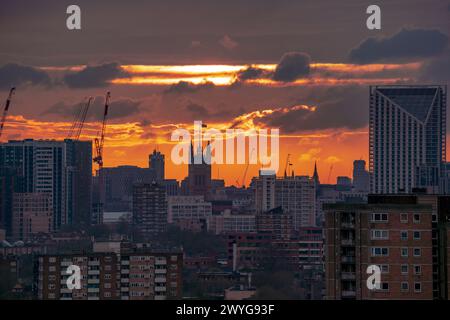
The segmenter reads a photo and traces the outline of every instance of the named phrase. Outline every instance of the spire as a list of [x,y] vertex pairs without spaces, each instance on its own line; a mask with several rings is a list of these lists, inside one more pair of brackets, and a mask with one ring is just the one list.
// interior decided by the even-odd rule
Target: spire
[[319,177],[317,169],[317,161],[315,161],[314,170],[313,177],[312,177],[316,185],[319,185],[320,183]]

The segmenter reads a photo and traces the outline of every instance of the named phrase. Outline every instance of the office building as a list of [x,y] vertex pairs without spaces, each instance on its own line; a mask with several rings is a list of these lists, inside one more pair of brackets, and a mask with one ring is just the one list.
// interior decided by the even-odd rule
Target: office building
[[370,159],[369,168],[371,176],[371,192],[381,194],[411,193],[413,187],[434,187],[439,185],[439,178],[442,164],[446,158],[446,86],[376,86],[370,88],[369,154]]

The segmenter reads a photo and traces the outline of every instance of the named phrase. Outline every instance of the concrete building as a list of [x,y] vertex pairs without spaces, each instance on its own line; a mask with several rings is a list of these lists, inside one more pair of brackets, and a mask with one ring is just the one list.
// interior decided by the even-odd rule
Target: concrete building
[[43,193],[14,193],[13,200],[13,218],[11,239],[15,241],[24,241],[31,240],[33,236],[41,233],[48,234],[52,232],[53,228],[53,208],[51,204],[51,198],[49,194]]
[[204,160],[204,156],[207,157],[211,155],[209,155],[210,145],[206,146],[204,150],[200,147],[194,153],[194,148],[191,144],[191,157],[190,162],[188,166],[188,175],[185,181],[184,190],[187,194],[192,195],[199,195],[203,196],[207,201],[210,198],[212,189],[211,172],[211,165]]
[[[354,204],[342,203],[325,205],[326,222],[325,226],[326,242],[325,246],[327,299],[448,299],[448,268],[446,258],[448,254],[447,241],[450,197],[426,195],[369,195],[369,204]],[[381,271],[380,289],[369,289],[366,283],[369,276],[366,272],[369,265],[377,265]]]
[[297,230],[302,227],[315,226],[315,219],[316,193],[314,180],[306,176],[290,176],[277,178],[274,174],[270,175],[260,174],[259,177],[252,178],[252,187],[254,194],[254,203],[257,214],[268,211],[277,207],[281,207],[283,211],[292,215],[294,227]]
[[136,237],[146,239],[152,238],[165,231],[167,226],[167,205],[166,194],[164,186],[155,182],[150,184],[144,183],[135,184],[133,187],[133,208],[132,219]]
[[256,215],[256,227],[258,232],[271,234],[273,239],[284,240],[292,238],[294,233],[293,216],[283,211],[281,207],[279,207]]
[[439,185],[441,166],[446,158],[446,86],[376,86],[370,88],[369,154],[370,160],[369,169],[371,176],[371,192],[381,194],[410,193],[413,187],[435,187]]

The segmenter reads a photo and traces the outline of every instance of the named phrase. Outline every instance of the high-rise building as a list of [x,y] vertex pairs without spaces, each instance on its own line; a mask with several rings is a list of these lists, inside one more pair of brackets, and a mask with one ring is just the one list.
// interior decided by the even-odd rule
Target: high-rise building
[[[14,193],[23,192],[23,176],[21,176],[19,171],[17,168],[13,168],[3,167],[0,164],[0,229],[3,229],[5,232],[5,237],[10,237],[12,233],[12,225],[13,197]],[[4,149],[0,148],[0,153]],[[0,160],[2,157],[0,154]]]
[[432,187],[438,185],[441,167],[446,158],[446,86],[376,86],[370,88],[369,155],[370,159],[369,169],[371,176],[371,192],[389,194],[403,192],[410,193],[415,186]]
[[[326,299],[448,299],[448,242],[450,197],[446,196],[405,194],[406,195],[370,195],[367,204],[335,203],[337,204],[324,204],[325,216]],[[366,272],[372,264],[380,268],[380,287],[369,288],[367,281],[373,272]]]
[[252,178],[252,187],[254,191],[254,202],[257,215],[268,211],[277,207],[281,207],[283,211],[293,216],[294,229],[298,230],[301,227],[315,226],[315,211],[316,199],[315,184],[314,180],[307,176],[294,176],[278,177],[274,174],[270,175],[260,173],[259,177]]
[[355,160],[353,163],[353,188],[358,192],[369,192],[370,188],[370,177],[369,173],[366,169],[366,162],[363,160]]
[[12,233],[11,238],[15,241],[21,240],[22,241],[30,240],[33,236],[41,233],[48,234],[52,231],[53,227],[52,219],[53,217],[53,209],[51,205],[51,196],[47,193],[14,193],[13,198],[13,210]]
[[58,230],[62,225],[81,224],[89,224],[91,211],[92,161],[92,142],[68,140],[61,141],[51,140],[37,140],[27,139],[19,141],[10,141],[6,143],[0,144],[0,167],[15,169],[23,179],[23,187],[21,192],[34,193],[46,193],[50,195],[53,209],[53,229]]
[[155,171],[156,179],[157,182],[162,182],[165,178],[165,156],[161,152],[154,150],[152,154],[149,155],[149,168],[153,169]]
[[132,201],[133,209],[132,218],[136,237],[146,239],[152,238],[165,231],[167,224],[167,204],[165,188],[163,185],[154,182],[152,183],[138,183],[133,186],[133,203]]

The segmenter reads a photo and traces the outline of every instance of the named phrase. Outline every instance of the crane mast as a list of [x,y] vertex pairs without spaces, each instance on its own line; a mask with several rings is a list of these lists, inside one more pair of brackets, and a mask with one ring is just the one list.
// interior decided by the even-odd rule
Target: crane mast
[[15,91],[15,87],[12,87],[10,90],[8,97],[6,101],[5,108],[4,108],[0,124],[0,139],[1,137],[4,125],[6,121],[6,117],[10,106],[12,97]]
[[107,92],[105,99],[104,114],[103,113],[102,129],[101,127],[100,137],[95,138],[96,157],[92,160],[97,163],[99,167],[99,170],[103,168],[103,150],[105,133],[106,127],[107,117],[109,106],[110,92]]

